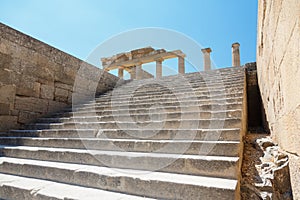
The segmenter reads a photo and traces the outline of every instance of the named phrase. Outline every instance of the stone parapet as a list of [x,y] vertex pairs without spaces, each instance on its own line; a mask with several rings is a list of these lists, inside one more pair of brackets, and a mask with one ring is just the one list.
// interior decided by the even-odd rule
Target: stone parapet
[[[7,26],[0,23],[0,117],[0,131],[5,131],[13,128],[17,128],[40,117],[72,104],[72,95],[76,92],[86,97],[85,93],[90,94],[93,92],[99,93],[104,92],[114,87],[118,79],[117,77],[59,50]],[[74,90],[75,79],[78,79],[80,83],[86,82],[86,85],[82,84]],[[78,73],[82,66],[87,73],[83,72],[82,75]],[[101,78],[99,82],[99,74],[101,74]],[[96,90],[91,88],[92,84]],[[98,76],[93,76],[93,74],[98,74]]]

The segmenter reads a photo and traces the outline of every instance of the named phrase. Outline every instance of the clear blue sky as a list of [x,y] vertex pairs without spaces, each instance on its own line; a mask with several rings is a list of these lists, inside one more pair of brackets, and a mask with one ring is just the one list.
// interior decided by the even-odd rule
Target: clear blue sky
[[238,41],[241,45],[241,60],[242,64],[256,60],[256,35],[257,13],[257,0],[0,0],[0,20],[1,22],[79,58],[85,60],[93,49],[98,45],[112,36],[131,29],[146,27],[157,27],[171,29],[182,33],[192,38],[204,47],[210,47],[213,49],[212,58],[218,67],[226,67],[231,66],[231,44]]

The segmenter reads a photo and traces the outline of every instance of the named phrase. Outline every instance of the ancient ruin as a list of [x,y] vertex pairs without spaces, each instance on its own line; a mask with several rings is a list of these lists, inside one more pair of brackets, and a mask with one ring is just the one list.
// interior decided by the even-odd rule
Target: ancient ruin
[[109,71],[114,69],[118,69],[118,77],[123,78],[124,69],[130,73],[130,78],[133,79],[141,80],[141,79],[153,77],[152,75],[142,70],[142,65],[146,63],[156,62],[156,77],[161,79],[162,75],[162,62],[167,59],[174,58],[178,58],[178,71],[181,75],[185,73],[185,67],[184,60],[185,54],[179,50],[172,51],[168,52],[164,49],[160,49],[156,50],[151,47],[142,48],[130,51],[131,52],[120,53],[111,57],[105,58],[101,58],[102,64],[104,70]]
[[[122,199],[139,200],[154,199],[219,200],[278,199],[283,200],[300,199],[300,156],[300,101],[299,87],[300,83],[299,52],[300,36],[300,0],[259,0],[258,19],[257,63],[241,64],[239,43],[232,44],[232,67],[213,70],[210,56],[212,48],[204,48],[199,54],[203,59],[204,72],[185,73],[185,61],[188,57],[180,50],[170,51],[148,47],[125,52],[105,58],[101,58],[103,69],[98,68],[20,32],[0,23],[0,199],[34,200],[49,199]],[[178,75],[163,76],[163,61],[171,58],[178,58]],[[151,74],[142,69],[142,64],[156,61],[155,74]],[[132,79],[124,81],[124,70],[130,73]],[[118,77],[107,72],[118,68]]]

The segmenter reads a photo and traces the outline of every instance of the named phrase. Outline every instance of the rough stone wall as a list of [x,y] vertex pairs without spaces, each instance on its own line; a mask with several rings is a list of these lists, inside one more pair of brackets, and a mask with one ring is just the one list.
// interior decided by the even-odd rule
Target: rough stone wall
[[259,0],[258,21],[257,62],[258,80],[264,107],[272,136],[289,155],[290,160],[291,180],[293,189],[294,199],[300,199],[300,117],[300,51],[300,0]]
[[[71,104],[75,93],[77,99],[86,97],[91,94],[103,92],[108,90],[114,86],[118,80],[118,78],[63,52],[0,23],[0,132],[13,128],[17,128],[41,116],[61,109]],[[74,88],[75,84],[78,87]]]

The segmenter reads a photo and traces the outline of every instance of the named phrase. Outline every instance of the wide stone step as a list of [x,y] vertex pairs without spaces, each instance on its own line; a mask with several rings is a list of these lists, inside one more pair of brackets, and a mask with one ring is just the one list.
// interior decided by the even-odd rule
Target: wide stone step
[[142,104],[146,104],[163,103],[165,104],[177,102],[181,102],[185,104],[189,103],[194,104],[194,103],[201,104],[221,103],[231,103],[242,102],[242,97],[225,98],[217,99],[198,99],[198,97],[193,97],[195,98],[190,98],[172,99],[167,98],[155,99],[151,100],[151,102],[148,101],[150,100],[136,100],[128,99],[125,101],[116,101],[112,99],[111,101],[107,101],[99,102],[92,101],[85,103],[81,104],[78,108],[83,107],[96,106],[103,105],[101,106],[107,105],[111,105],[112,103],[116,105],[127,105],[133,103],[137,105]]
[[223,119],[214,119],[184,120],[179,120],[153,121],[133,122],[125,121],[89,122],[77,122],[55,123],[38,123],[27,125],[27,129],[33,129],[37,130],[42,129],[77,129],[75,128],[82,129],[119,129],[123,130],[126,129],[139,128],[140,130],[147,129],[159,130],[166,129],[177,129],[200,128],[204,129],[211,128],[241,128],[241,119],[237,118],[225,118]]
[[176,90],[167,92],[163,91],[147,92],[139,93],[132,91],[126,91],[122,94],[115,93],[111,94],[104,94],[100,96],[102,100],[107,99],[111,99],[112,97],[116,100],[130,98],[137,98],[135,99],[143,98],[151,96],[153,97],[157,97],[172,96],[178,98],[186,97],[187,96],[191,97],[204,96],[210,96],[222,94],[224,96],[230,95],[239,92],[243,91],[243,89],[241,88],[235,88],[237,89],[227,90],[223,90],[221,89],[213,91],[211,90],[201,91],[201,92],[193,90],[185,90],[181,92]]
[[66,148],[81,149],[105,150],[114,151],[144,152],[151,152],[177,154],[202,155],[225,156],[238,156],[239,150],[239,142],[235,141],[208,141],[186,140],[149,140],[127,139],[100,139],[96,138],[94,139],[90,138],[88,139],[82,138],[78,139],[74,138],[37,138],[15,137],[0,137],[0,145],[18,146],[19,145],[25,146],[44,147]]
[[226,110],[228,111],[204,112],[206,111],[200,112],[184,112],[186,113],[178,112],[162,113],[156,112],[158,113],[140,114],[124,114],[116,116],[112,115],[103,115],[105,116],[98,115],[94,115],[98,113],[86,111],[77,112],[66,114],[62,114],[63,118],[58,115],[56,117],[40,118],[35,122],[46,123],[59,123],[75,121],[76,122],[84,122],[113,121],[117,120],[121,121],[125,121],[131,118],[134,121],[148,121],[151,119],[164,119],[168,120],[173,119],[200,119],[223,118],[233,118],[231,117],[237,118],[241,117],[241,110]]
[[122,139],[136,139],[143,140],[147,139],[156,140],[166,140],[170,139],[175,140],[191,139],[192,137],[194,140],[217,141],[215,140],[224,141],[240,141],[240,131],[239,127],[234,129],[193,129],[195,130],[188,129],[184,130],[170,129],[166,129],[157,131],[152,129],[145,129],[141,130],[135,129],[122,130],[112,129],[58,129],[32,130],[13,130],[8,133],[2,134],[2,136],[11,137],[23,137],[60,138],[99,138]]
[[155,84],[159,85],[164,86],[182,87],[187,86],[204,87],[202,86],[216,87],[222,85],[226,85],[233,84],[239,82],[243,82],[245,77],[244,73],[240,74],[231,74],[228,76],[213,76],[209,78],[208,77],[206,78],[197,76],[190,78],[181,78],[177,76],[170,79],[166,78],[160,79],[145,79],[141,81],[138,80],[132,81],[122,86],[126,89],[128,88],[129,89],[142,85],[146,87],[151,87],[149,86]]
[[168,109],[172,110],[172,108],[176,107],[182,108],[182,110],[187,110],[187,109],[192,111],[195,110],[203,111],[204,110],[218,110],[233,109],[237,109],[241,108],[242,102],[227,103],[225,102],[220,103],[204,104],[200,104],[197,102],[192,103],[188,102],[178,102],[166,103],[162,102],[160,103],[154,104],[148,103],[150,104],[140,104],[130,103],[126,105],[120,105],[112,103],[113,104],[103,105],[99,104],[94,106],[89,106],[78,108],[73,108],[73,111],[82,111],[97,110],[95,111],[102,110],[120,110],[118,111],[125,110],[129,110],[148,109],[150,113],[152,109],[153,110],[159,110],[163,111],[163,109]]
[[[58,200],[75,199],[94,200],[98,200],[100,196],[102,200],[103,199],[116,200],[149,200],[152,198],[143,198],[145,197],[131,195],[103,190],[85,187],[81,187],[77,185],[60,183],[53,181],[31,178],[13,175],[5,174],[0,174],[0,199],[13,200]],[[32,174],[29,171],[28,174]],[[24,169],[26,168],[24,165]]]
[[162,79],[156,80],[148,80],[138,81],[136,80],[116,88],[114,88],[121,92],[121,89],[130,90],[138,88],[145,89],[153,90],[153,86],[155,85],[159,88],[167,88],[178,87],[179,89],[190,88],[203,88],[208,87],[212,88],[225,87],[235,86],[243,83],[245,76],[243,75],[237,75],[225,78],[206,79],[208,80],[194,79],[195,80],[187,79],[179,79],[181,78],[174,80],[174,79],[170,81]]
[[76,149],[54,148],[39,147],[19,146],[15,147],[9,146],[0,146],[0,151],[2,156],[18,158],[61,162],[102,166],[104,166],[128,169],[139,169],[144,170],[166,172],[184,174],[210,176],[215,177],[236,179],[238,176],[239,157],[212,156],[192,155],[157,153],[128,152],[118,151],[111,151],[89,150]]
[[186,99],[201,100],[210,100],[212,101],[217,98],[220,99],[225,99],[237,97],[243,97],[243,91],[237,91],[239,92],[231,93],[221,93],[202,95],[198,95],[198,96],[191,92],[184,95],[164,94],[153,95],[135,96],[128,95],[125,97],[115,97],[111,98],[111,96],[101,96],[99,97],[94,100],[98,103],[102,103],[102,102],[106,103],[112,101],[117,103],[120,102],[137,101],[148,100],[166,100],[173,101],[171,100],[178,101],[182,101]]
[[242,107],[242,103],[237,103],[217,104],[213,104],[201,105],[203,104],[195,105],[184,105],[177,103],[176,105],[174,102],[174,105],[168,106],[161,105],[157,105],[150,107],[141,106],[143,107],[137,107],[134,105],[127,107],[129,106],[101,106],[89,107],[85,108],[85,107],[77,109],[72,109],[73,112],[88,111],[92,111],[102,113],[102,115],[108,115],[103,113],[112,112],[117,115],[121,114],[134,113],[155,113],[159,111],[163,113],[172,112],[183,112],[199,111],[197,112],[206,111],[213,111],[226,110],[241,109]]
[[130,89],[128,88],[117,89],[113,90],[110,94],[121,96],[128,95],[128,93],[136,95],[140,95],[159,94],[163,93],[166,94],[170,93],[175,94],[179,94],[191,91],[197,94],[205,94],[208,92],[212,94],[218,92],[216,91],[221,91],[225,93],[231,93],[235,91],[243,90],[243,83],[239,83],[241,84],[233,85],[230,87],[226,87],[221,85],[218,87],[213,88],[208,86],[198,87],[187,86],[183,87],[171,87],[165,86],[165,87],[155,84],[151,85],[153,86],[149,88],[144,88],[143,86],[135,88]]
[[[128,170],[113,168],[90,166],[62,163],[20,159],[1,157],[0,162],[1,162],[0,169],[3,173],[7,173],[14,174],[14,176],[0,174],[1,185],[13,186],[15,179],[22,179],[23,187],[33,187],[33,180],[44,182],[40,179],[47,179],[44,189],[38,190],[42,195],[47,187],[52,186],[50,191],[57,192],[52,184],[59,184],[51,181],[62,182],[56,187],[59,189],[63,188],[67,190],[63,195],[67,198],[72,198],[68,195],[72,194],[74,199],[75,194],[82,193],[87,196],[78,197],[75,199],[88,199],[89,195],[97,195],[94,199],[115,199],[116,196],[122,199],[139,199],[139,197],[131,195],[138,195],[144,197],[151,197],[157,199],[180,199],[185,200],[198,199],[203,196],[208,200],[223,200],[234,199],[236,193],[237,181],[235,180],[210,177],[197,176],[144,171],[140,170]],[[110,190],[99,196],[94,192],[105,192],[102,190]],[[73,193],[68,193],[68,187],[73,187]],[[86,187],[72,186],[63,183],[69,183],[75,185],[85,186]],[[17,177],[16,175],[32,177],[36,179],[29,178]],[[36,185],[44,185],[40,183]],[[126,193],[130,195],[121,194]]]
[[155,105],[155,106],[159,105],[163,106],[182,105],[189,105],[191,106],[196,105],[200,105],[221,104],[227,104],[242,103],[242,99],[243,98],[240,97],[236,98],[227,99],[211,100],[198,100],[197,98],[185,99],[184,100],[180,99],[175,100],[154,99],[150,101],[148,100],[149,101],[141,100],[143,101],[137,100],[138,101],[128,99],[127,101],[123,101],[121,102],[112,100],[107,102],[99,103],[97,103],[83,104],[77,107],[72,107],[73,110],[85,108],[96,107],[105,107],[109,106],[114,107],[127,107],[131,106],[140,107],[149,107]]
[[99,97],[96,98],[103,97],[109,97],[113,95],[116,96],[122,96],[126,97],[129,94],[136,96],[151,95],[168,94],[181,95],[187,93],[191,93],[201,95],[213,94],[217,94],[221,92],[224,94],[228,94],[243,90],[243,84],[242,82],[235,85],[229,86],[221,86],[214,88],[209,87],[209,86],[205,87],[205,86],[198,88],[200,87],[195,87],[191,86],[187,87],[181,89],[177,87],[159,88],[159,86],[153,85],[152,86],[152,87],[148,89],[144,89],[143,86],[138,87],[130,89],[131,88],[123,88],[123,87],[115,89],[99,96]]

